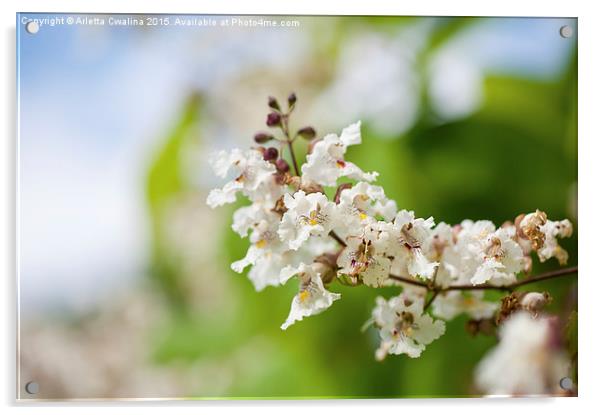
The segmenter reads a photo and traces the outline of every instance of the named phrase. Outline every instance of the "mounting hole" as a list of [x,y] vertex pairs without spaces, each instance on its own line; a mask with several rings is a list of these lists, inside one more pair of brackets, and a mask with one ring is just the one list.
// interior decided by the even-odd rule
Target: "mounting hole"
[[35,21],[29,21],[25,26],[26,31],[31,34],[35,34],[39,31],[40,27],[38,23]]
[[573,389],[573,383],[572,379],[568,377],[565,377],[561,379],[559,383],[561,388],[564,390],[565,390],[569,391]]
[[561,27],[559,31],[560,35],[564,38],[569,38],[573,36],[573,29],[571,26],[565,25]]
[[27,393],[33,395],[38,393],[39,391],[39,386],[37,382],[29,382],[25,385],[25,389]]

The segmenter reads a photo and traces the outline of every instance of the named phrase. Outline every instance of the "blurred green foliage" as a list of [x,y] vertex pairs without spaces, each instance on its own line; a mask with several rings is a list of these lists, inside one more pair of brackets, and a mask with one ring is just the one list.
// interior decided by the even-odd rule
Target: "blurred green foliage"
[[[463,316],[447,324],[447,333],[429,346],[418,360],[404,356],[390,356],[383,362],[376,362],[373,355],[379,341],[374,329],[363,333],[359,329],[369,317],[376,295],[393,296],[398,289],[351,288],[335,285],[332,290],[342,293],[344,298],[323,314],[307,319],[284,332],[279,329],[297,289],[295,281],[257,293],[245,277],[229,271],[228,300],[212,313],[177,313],[160,326],[152,340],[155,345],[154,360],[160,363],[214,361],[231,377],[226,397],[356,397],[467,396],[473,394],[472,377],[475,365],[495,342],[494,338],[481,335],[473,338],[463,329],[467,319]],[[422,114],[415,127],[395,140],[383,140],[366,124],[363,129],[364,145],[348,149],[348,158],[366,170],[380,171],[379,183],[401,208],[415,210],[418,216],[434,216],[435,220],[457,223],[463,219],[490,219],[499,225],[521,213],[542,209],[553,219],[569,218],[576,224],[577,141],[576,128],[576,53],[563,76],[551,82],[517,77],[487,76],[484,83],[484,99],[481,108],[469,117],[451,122],[442,122],[433,116],[427,94],[422,94]],[[199,122],[200,99],[190,100],[152,165],[147,181],[147,194],[153,229],[152,274],[175,304],[185,303],[179,265],[172,262],[164,245],[163,224],[165,206],[188,187],[181,175],[181,152],[191,129]],[[475,19],[441,19],[420,61],[421,66],[443,44],[472,23]],[[223,234],[212,236],[223,248],[217,260],[226,271],[231,262],[243,257],[249,244],[224,226]],[[551,309],[561,313],[576,283],[573,278],[545,282],[528,288],[549,291],[555,299]],[[366,18],[361,24],[380,25],[383,30],[413,20]],[[570,253],[570,264],[577,264],[577,239],[575,235],[563,244]],[[535,272],[558,266],[552,260],[544,266],[536,265]],[[225,393],[205,389],[198,392],[201,397]],[[220,211],[228,219],[238,205]],[[500,294],[487,293],[498,299]],[[343,40],[345,32],[336,37]]]

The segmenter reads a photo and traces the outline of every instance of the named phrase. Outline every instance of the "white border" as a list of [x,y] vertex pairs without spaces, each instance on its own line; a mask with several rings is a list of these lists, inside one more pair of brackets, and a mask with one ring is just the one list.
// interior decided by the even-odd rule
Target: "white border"
[[[602,277],[597,270],[594,262],[602,245],[597,234],[597,219],[602,209],[600,201],[601,153],[600,105],[602,68],[599,43],[602,38],[602,17],[595,9],[595,2],[553,1],[527,3],[523,0],[508,0],[495,3],[465,0],[418,2],[375,0],[353,4],[334,0],[307,0],[287,3],[281,0],[265,0],[195,3],[178,0],[155,2],[147,0],[108,0],[93,2],[6,0],[0,3],[3,34],[1,67],[4,96],[1,102],[4,139],[0,141],[0,169],[2,176],[0,183],[0,228],[4,233],[0,243],[0,265],[2,269],[3,307],[1,352],[3,373],[0,388],[3,404],[8,407],[7,413],[19,412],[28,413],[40,408],[46,413],[79,413],[83,404],[86,412],[99,413],[108,408],[125,413],[163,413],[169,405],[170,411],[185,411],[198,413],[199,409],[220,412],[231,409],[254,413],[281,413],[284,408],[291,413],[343,410],[352,413],[361,413],[376,405],[382,412],[409,411],[427,413],[431,410],[447,414],[487,413],[494,414],[527,410],[549,414],[581,411],[597,404],[602,394],[597,387],[602,371],[598,350],[602,350],[600,342],[600,311],[595,306],[599,299]],[[579,352],[580,370],[580,397],[575,399],[465,400],[434,400],[361,401],[242,402],[238,401],[210,402],[104,403],[43,404],[29,405],[15,404],[15,213],[15,15],[16,11],[77,12],[261,14],[336,14],[359,15],[365,14],[434,15],[466,16],[475,15],[504,16],[536,16],[579,17],[579,212],[580,232],[579,239],[580,293],[579,316],[581,331]]]

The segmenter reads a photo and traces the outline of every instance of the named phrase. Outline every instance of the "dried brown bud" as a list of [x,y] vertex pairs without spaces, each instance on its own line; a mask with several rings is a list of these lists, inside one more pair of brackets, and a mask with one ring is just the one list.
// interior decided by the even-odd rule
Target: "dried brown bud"
[[273,139],[274,138],[271,134],[263,132],[258,132],[254,137],[254,141],[259,144],[262,144],[267,142]]
[[267,161],[271,161],[277,159],[279,154],[277,149],[273,147],[269,147],[263,151],[263,159]]
[[302,184],[300,188],[302,190],[307,194],[312,193],[324,193],[324,188],[320,185],[316,183],[310,182],[312,183]]
[[276,202],[274,208],[272,208],[272,211],[280,215],[281,216],[288,210],[285,205],[284,200],[284,196],[281,196]]
[[316,136],[316,132],[314,128],[310,126],[306,126],[306,127],[299,129],[297,133],[299,135],[305,139],[310,140],[314,139]]
[[273,113],[268,114],[266,121],[267,126],[272,127],[280,126],[281,124],[282,118],[281,120],[281,115],[275,112],[271,112]]
[[545,234],[541,231],[541,227],[547,222],[547,215],[543,211],[536,210],[536,212],[523,217],[519,216],[515,219],[517,234],[521,237],[530,241],[533,250],[538,250],[543,247],[545,240]]
[[522,308],[520,304],[520,298],[522,294],[514,292],[501,299],[501,307],[497,315],[496,324],[499,325],[505,321],[510,315]]

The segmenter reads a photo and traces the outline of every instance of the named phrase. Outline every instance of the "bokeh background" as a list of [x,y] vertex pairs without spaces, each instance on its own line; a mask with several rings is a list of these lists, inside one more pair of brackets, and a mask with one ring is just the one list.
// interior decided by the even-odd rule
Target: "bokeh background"
[[[314,125],[320,135],[336,131],[361,118],[365,144],[348,150],[348,158],[366,170],[380,171],[379,183],[401,208],[416,210],[417,215],[455,223],[465,218],[493,220],[498,225],[522,212],[544,209],[551,218],[577,220],[577,19],[544,18],[332,17],[275,17],[293,27],[207,27],[43,25],[35,36],[24,31],[24,20],[68,15],[17,15],[19,116],[19,392],[21,398],[67,398],[222,397],[226,398],[399,397],[474,396],[474,366],[495,343],[494,337],[468,335],[463,316],[448,324],[446,334],[427,348],[419,360],[397,355],[376,363],[377,332],[360,332],[378,295],[396,295],[396,289],[332,287],[344,297],[326,312],[281,332],[296,287],[295,281],[257,294],[246,277],[230,272],[229,263],[243,256],[248,244],[229,229],[234,206],[211,211],[204,203],[208,190],[221,184],[208,169],[208,154],[217,149],[250,146],[254,132],[263,128],[268,94],[284,99],[293,90],[299,97],[294,123]],[[533,287],[549,290],[555,299],[551,309],[562,312],[575,307],[575,278]],[[570,264],[577,264],[577,235],[564,243],[571,255]],[[27,395],[22,387],[31,380],[41,385],[38,395]],[[573,27],[573,37],[561,38],[559,30],[564,24]],[[535,271],[557,267],[551,261]],[[219,21],[234,17],[204,16]]]

